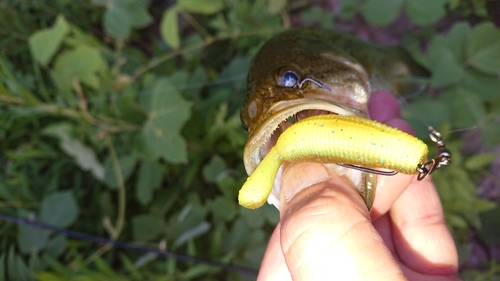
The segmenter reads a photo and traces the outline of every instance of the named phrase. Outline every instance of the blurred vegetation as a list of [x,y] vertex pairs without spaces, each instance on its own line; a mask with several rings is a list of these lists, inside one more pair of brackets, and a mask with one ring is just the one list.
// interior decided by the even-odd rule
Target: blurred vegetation
[[[459,246],[463,277],[467,280],[500,280],[500,264],[494,259],[473,267],[464,262],[471,256],[469,243],[472,232],[484,247],[500,245],[499,196],[480,196],[476,186],[486,178],[494,180],[498,194],[500,179],[492,167],[498,157],[500,140],[500,31],[493,21],[500,10],[496,1],[480,0],[366,0],[318,1],[260,0],[254,1],[204,0],[149,1],[133,0],[52,1],[43,0],[5,0],[0,3],[0,166],[0,213],[137,245],[153,247],[207,260],[258,269],[269,236],[278,219],[278,212],[268,205],[252,212],[237,206],[237,193],[246,176],[241,157],[246,137],[239,120],[239,109],[245,94],[246,74],[251,58],[266,39],[290,26],[303,25],[331,28],[350,25],[384,33],[404,23],[403,44],[430,73],[428,92],[404,100],[404,115],[412,124],[421,138],[426,139],[426,123],[439,128],[454,156],[454,164],[434,175],[443,204],[448,224]],[[184,280],[253,280],[254,276],[202,263],[165,258],[153,253],[129,251],[70,237],[32,226],[3,221],[0,225],[0,279],[19,280]]]

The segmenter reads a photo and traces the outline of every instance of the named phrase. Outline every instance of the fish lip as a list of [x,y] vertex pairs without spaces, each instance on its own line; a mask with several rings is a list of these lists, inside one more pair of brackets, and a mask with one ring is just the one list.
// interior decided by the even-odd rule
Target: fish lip
[[245,169],[248,175],[252,174],[255,169],[267,153],[265,149],[266,144],[270,139],[272,135],[281,123],[289,117],[301,111],[308,110],[323,110],[342,115],[354,115],[367,117],[366,110],[362,110],[359,106],[354,107],[346,104],[345,100],[341,101],[328,99],[320,93],[315,95],[309,95],[305,98],[290,100],[280,101],[272,105],[270,109],[266,113],[267,117],[260,123],[258,127],[253,130],[245,146],[243,158]]

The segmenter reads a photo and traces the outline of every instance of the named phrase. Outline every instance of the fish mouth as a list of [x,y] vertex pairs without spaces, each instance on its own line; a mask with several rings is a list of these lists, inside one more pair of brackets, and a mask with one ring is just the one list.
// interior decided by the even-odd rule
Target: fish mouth
[[[344,100],[340,102],[330,100],[322,99],[322,97],[316,98],[310,96],[309,98],[281,101],[276,103],[268,110],[266,118],[262,121],[260,125],[253,130],[245,146],[244,153],[244,163],[246,171],[248,175],[252,174],[262,160],[276,143],[280,135],[294,123],[309,117],[323,114],[350,115],[356,115],[368,118],[366,111],[361,109],[346,105]],[[329,163],[324,165],[336,173],[349,179],[354,187],[356,187],[370,210],[373,203],[376,180],[375,175],[337,165],[336,163]],[[279,209],[279,195],[281,187],[281,177],[283,164],[279,169],[274,182],[272,191],[267,201]]]

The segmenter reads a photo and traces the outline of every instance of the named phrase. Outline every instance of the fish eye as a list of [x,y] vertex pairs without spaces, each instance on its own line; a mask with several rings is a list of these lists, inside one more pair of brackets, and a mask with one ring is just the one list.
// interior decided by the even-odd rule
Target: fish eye
[[298,76],[294,71],[289,69],[286,69],[282,71],[281,72],[277,79],[278,81],[278,85],[282,86],[283,87],[294,87],[298,85],[299,80]]

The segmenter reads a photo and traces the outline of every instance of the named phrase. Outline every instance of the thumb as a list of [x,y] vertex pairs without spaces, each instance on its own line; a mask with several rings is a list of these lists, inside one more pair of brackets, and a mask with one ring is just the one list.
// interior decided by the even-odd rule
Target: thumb
[[332,172],[319,163],[293,163],[284,167],[280,199],[281,211],[281,228],[280,241],[286,264],[293,280],[358,280],[362,279],[377,280],[406,280],[399,266],[380,236],[371,223],[368,211],[362,198],[349,180]]

